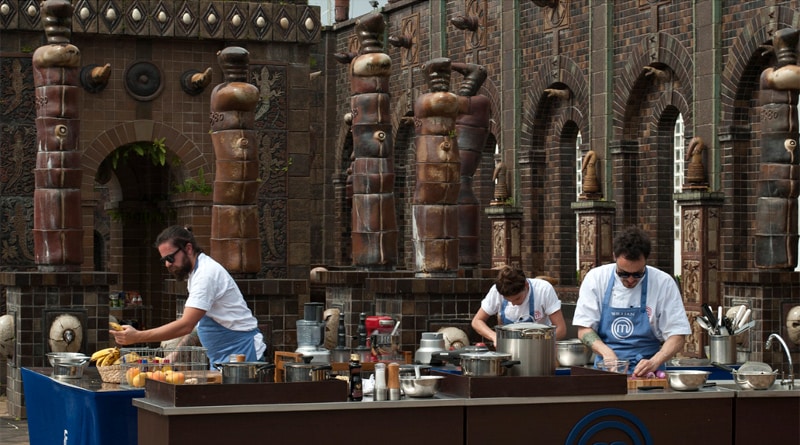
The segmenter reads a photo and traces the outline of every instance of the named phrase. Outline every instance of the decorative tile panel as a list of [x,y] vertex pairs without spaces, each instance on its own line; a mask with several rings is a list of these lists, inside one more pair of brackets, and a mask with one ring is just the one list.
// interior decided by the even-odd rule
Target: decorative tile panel
[[18,20],[19,12],[16,7],[15,3],[8,0],[0,0],[0,30],[5,29],[9,29],[18,27]]
[[248,25],[249,7],[248,3],[242,2],[226,2],[223,4],[224,10],[224,20],[223,37],[227,39],[242,40],[250,38]]
[[223,4],[212,2],[200,1],[200,7],[201,15],[198,22],[199,28],[199,34],[201,38],[224,38],[224,29],[225,25],[224,20],[224,13]]
[[274,24],[273,18],[274,14],[274,7],[272,4],[262,3],[257,3],[251,10],[249,25],[251,28],[250,35],[257,40],[272,40]]
[[176,19],[175,6],[174,2],[162,0],[157,0],[153,7],[152,14],[152,34],[155,36],[162,36],[164,37],[173,36],[175,32],[175,23]]
[[174,32],[175,37],[195,37],[199,35],[201,26],[199,26],[200,14],[200,3],[197,1],[189,0],[180,5],[176,11]]
[[72,23],[73,27],[73,32],[98,33],[98,0],[80,0],[75,4]]

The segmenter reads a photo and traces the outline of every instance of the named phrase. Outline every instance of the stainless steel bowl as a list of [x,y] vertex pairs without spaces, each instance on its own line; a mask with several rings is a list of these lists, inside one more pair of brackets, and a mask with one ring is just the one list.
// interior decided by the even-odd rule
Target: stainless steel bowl
[[55,357],[53,360],[53,370],[52,377],[59,379],[80,379],[82,376],[84,371],[89,364],[90,358],[88,357],[81,358],[63,357]]
[[59,358],[65,358],[74,360],[89,359],[90,357],[82,353],[76,352],[51,352],[46,354],[46,355],[51,366],[55,367],[54,359]]
[[578,339],[576,338],[556,342],[557,359],[560,366],[564,367],[575,366],[583,366],[590,362],[592,351]]
[[710,371],[690,370],[676,370],[672,371],[666,371],[668,384],[670,388],[679,391],[696,391],[705,384],[710,374]]
[[414,377],[404,378],[400,379],[402,389],[406,396],[415,398],[432,397],[439,391],[440,386],[443,376],[421,376],[418,378]]
[[734,374],[734,379],[736,384],[740,389],[747,390],[765,390],[769,388],[774,384],[777,375],[777,371],[768,372],[764,371],[739,371]]

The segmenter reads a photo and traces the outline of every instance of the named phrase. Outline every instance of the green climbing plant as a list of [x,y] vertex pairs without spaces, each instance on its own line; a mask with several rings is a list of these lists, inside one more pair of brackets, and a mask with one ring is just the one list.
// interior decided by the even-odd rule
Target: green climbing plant
[[151,144],[143,143],[133,143],[120,147],[111,154],[111,160],[112,168],[117,169],[117,167],[127,161],[131,154],[149,158],[153,165],[158,166],[164,166],[166,163],[166,158],[167,152],[165,142],[165,138],[155,139]]
[[213,189],[212,184],[206,181],[203,166],[198,169],[197,179],[193,178],[188,178],[183,183],[174,185],[175,192],[182,193],[196,192],[206,196],[211,194]]

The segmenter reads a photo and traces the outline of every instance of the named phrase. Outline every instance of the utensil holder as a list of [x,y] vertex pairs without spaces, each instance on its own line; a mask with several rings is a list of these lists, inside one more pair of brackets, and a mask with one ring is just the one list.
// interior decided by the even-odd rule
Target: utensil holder
[[729,336],[719,335],[709,335],[709,358],[711,362],[716,362],[722,364],[736,364],[737,354],[736,336],[728,335]]

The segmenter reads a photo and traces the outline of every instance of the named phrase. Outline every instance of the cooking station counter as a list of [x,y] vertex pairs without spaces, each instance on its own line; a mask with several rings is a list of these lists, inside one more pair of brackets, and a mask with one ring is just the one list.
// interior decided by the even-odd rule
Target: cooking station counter
[[[373,402],[367,396],[363,402],[288,403],[238,404],[219,406],[175,406],[168,401],[146,398],[133,400],[133,405],[139,409],[139,436],[141,444],[218,443],[262,437],[277,440],[302,438],[305,444],[324,439],[329,443],[345,443],[356,434],[360,437],[380,437],[381,444],[431,443],[433,433],[437,444],[458,444],[497,443],[497,425],[518,423],[536,430],[536,438],[543,443],[576,443],[588,437],[610,443],[624,435],[629,438],[651,437],[657,443],[695,443],[706,437],[706,432],[713,427],[721,443],[733,443],[733,413],[736,391],[716,386],[691,392],[678,392],[667,389],[655,391],[631,391],[621,394],[530,397],[489,397],[471,398],[442,394],[430,399],[405,398],[401,400]],[[530,443],[530,435],[503,438],[503,444]],[[594,431],[599,425],[612,425],[605,431]]]

